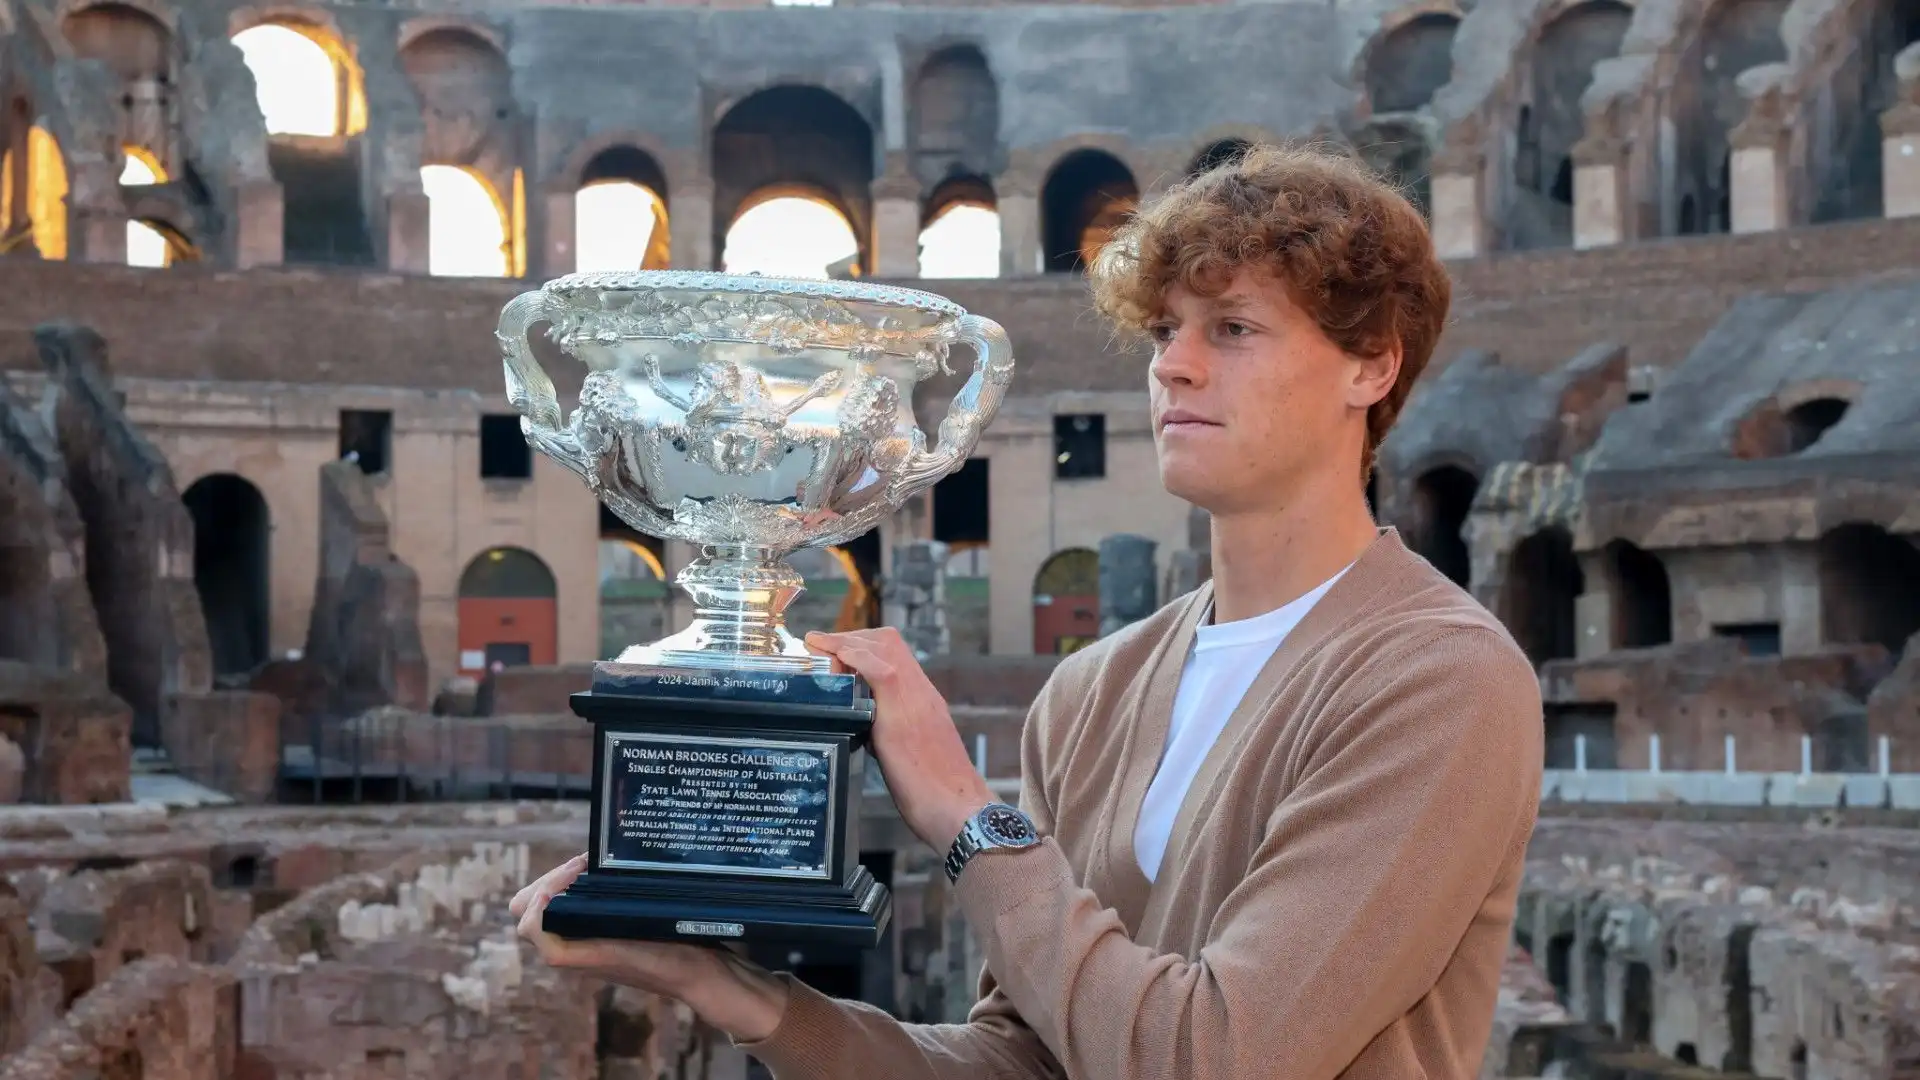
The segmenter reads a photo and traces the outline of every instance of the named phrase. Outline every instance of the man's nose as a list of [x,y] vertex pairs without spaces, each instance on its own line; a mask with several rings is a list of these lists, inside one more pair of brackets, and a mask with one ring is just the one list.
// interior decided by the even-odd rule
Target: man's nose
[[1153,377],[1164,385],[1198,385],[1204,383],[1206,370],[1205,345],[1194,333],[1184,328],[1174,333],[1157,351],[1151,366]]

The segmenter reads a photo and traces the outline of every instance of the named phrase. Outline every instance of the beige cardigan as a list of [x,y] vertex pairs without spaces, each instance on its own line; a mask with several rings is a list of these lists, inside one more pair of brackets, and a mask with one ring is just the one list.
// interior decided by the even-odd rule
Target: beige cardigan
[[1466,1080],[1479,1074],[1543,772],[1543,719],[1537,676],[1506,630],[1386,528],[1286,640],[1261,673],[1202,766],[1176,820],[1157,882],[1149,883],[1136,865],[1131,837],[1143,797],[1156,770],[1185,656],[1212,594],[1209,585],[1063,661],[1032,708],[1023,736],[1023,805],[1049,840],[1029,850],[979,855],[964,872],[954,892],[987,957],[980,998],[965,1025],[906,1025],[867,1005],[833,1000],[789,978],[790,1002],[780,1026],[767,1040],[740,1044],[784,1080],[908,1080],[1065,1077],[1084,1080]]

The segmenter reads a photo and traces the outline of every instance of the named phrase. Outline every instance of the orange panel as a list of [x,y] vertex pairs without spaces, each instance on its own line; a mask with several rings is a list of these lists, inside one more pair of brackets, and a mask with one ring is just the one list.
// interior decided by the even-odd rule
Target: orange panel
[[1098,596],[1055,595],[1048,604],[1035,604],[1033,610],[1034,636],[1034,652],[1041,654],[1069,653],[1097,637],[1099,629]]
[[549,665],[557,663],[557,602],[552,599],[526,598],[467,598],[459,600],[459,669],[462,674],[480,674],[486,669],[489,656],[511,666],[516,664]]

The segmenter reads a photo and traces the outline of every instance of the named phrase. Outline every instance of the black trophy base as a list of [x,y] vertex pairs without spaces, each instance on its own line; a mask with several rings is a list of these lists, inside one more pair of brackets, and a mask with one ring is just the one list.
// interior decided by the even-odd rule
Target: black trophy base
[[562,938],[785,945],[854,952],[878,946],[891,918],[892,894],[857,859],[866,749],[874,703],[854,675],[696,671],[604,662],[596,666],[593,689],[572,696],[572,709],[596,727],[588,869],[546,907],[542,928]]
[[832,951],[876,948],[891,917],[891,893],[861,866],[844,887],[830,890],[750,883],[693,883],[610,874],[583,873],[566,892],[551,899],[543,917],[544,930],[564,939],[610,939],[707,944],[729,943],[803,945]]

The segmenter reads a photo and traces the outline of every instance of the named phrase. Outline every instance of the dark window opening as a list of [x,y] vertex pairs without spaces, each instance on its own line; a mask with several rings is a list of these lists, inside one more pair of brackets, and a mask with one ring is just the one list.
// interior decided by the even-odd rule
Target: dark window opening
[[938,482],[934,487],[932,507],[934,539],[943,543],[974,542],[984,543],[990,541],[989,498],[989,460],[985,458],[971,458],[958,470]]
[[480,418],[480,474],[483,479],[501,479],[522,480],[531,479],[533,467],[533,452],[522,431],[519,415],[487,415]]
[[1060,479],[1100,478],[1105,476],[1105,447],[1104,414],[1074,414],[1056,416],[1054,423],[1055,476]]
[[385,410],[341,410],[339,424],[339,450],[341,458],[355,461],[363,472],[369,475],[379,475],[388,472],[392,446],[392,412]]
[[1738,642],[1746,655],[1760,657],[1780,656],[1782,648],[1780,623],[1750,623],[1714,625],[1712,631],[1715,636],[1728,638]]

